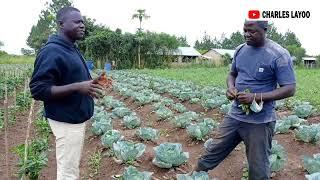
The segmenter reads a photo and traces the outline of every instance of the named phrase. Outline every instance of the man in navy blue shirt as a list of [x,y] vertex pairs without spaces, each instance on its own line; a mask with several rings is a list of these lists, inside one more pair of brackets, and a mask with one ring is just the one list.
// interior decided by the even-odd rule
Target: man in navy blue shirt
[[79,179],[79,166],[85,131],[85,122],[92,117],[94,105],[93,98],[97,96],[102,87],[96,83],[98,82],[92,79],[84,61],[84,59],[75,45],[76,40],[83,38],[85,30],[84,21],[78,9],[71,7],[65,7],[58,11],[56,19],[58,24],[58,34],[50,36],[45,46],[38,53],[35,63],[34,70],[30,84],[31,93],[33,98],[44,102],[45,116],[49,121],[50,126],[56,139],[57,178],[59,180],[69,179],[72,180]]
[[[273,138],[276,119],[275,106],[275,100],[283,99],[294,95],[296,83],[294,71],[291,57],[287,50],[271,40],[266,38],[266,34],[268,21],[246,21],[244,24],[244,35],[246,43],[239,46],[236,50],[233,60],[231,70],[227,78],[227,90],[226,95],[229,99],[234,101],[231,109],[219,128],[218,133],[211,144],[206,148],[206,152],[201,156],[194,171],[207,171],[214,168],[227,157],[230,152],[243,140],[246,147],[246,153],[249,166],[249,180],[265,180],[270,178],[270,167],[269,156],[271,152],[272,136]],[[244,105],[248,106],[247,110],[240,108]]]

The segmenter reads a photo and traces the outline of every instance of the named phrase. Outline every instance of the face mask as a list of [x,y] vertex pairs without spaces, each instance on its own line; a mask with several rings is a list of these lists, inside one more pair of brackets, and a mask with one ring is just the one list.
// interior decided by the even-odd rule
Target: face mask
[[256,93],[255,93],[254,97],[254,101],[253,99],[251,106],[250,104],[250,108],[253,112],[257,113],[260,112],[263,108],[262,93],[261,96],[260,104],[257,103],[255,99],[256,99]]

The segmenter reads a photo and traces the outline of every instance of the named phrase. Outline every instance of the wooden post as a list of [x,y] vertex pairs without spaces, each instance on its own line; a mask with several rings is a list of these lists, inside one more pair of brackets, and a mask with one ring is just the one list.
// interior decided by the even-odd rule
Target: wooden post
[[16,105],[17,107],[16,100],[16,87],[14,87],[14,93],[13,91],[14,101],[14,110],[16,110]]
[[[33,110],[35,101],[36,100],[32,99],[31,105],[28,118],[28,124],[26,134],[25,144],[24,157],[24,163],[26,163],[28,157],[26,156],[28,156],[27,152],[28,148],[28,142],[30,133],[31,123],[32,125],[32,120]],[[22,179],[26,179],[26,178],[24,175]],[[24,165],[25,167],[25,164]]]
[[5,141],[5,157],[6,171],[6,175],[8,180],[10,179],[10,173],[9,160],[9,156],[8,158],[9,154],[8,139],[8,99],[7,88],[7,84],[5,84],[5,91],[4,108],[4,125]]
[[26,96],[27,86],[27,79],[25,79],[24,93],[24,98]]

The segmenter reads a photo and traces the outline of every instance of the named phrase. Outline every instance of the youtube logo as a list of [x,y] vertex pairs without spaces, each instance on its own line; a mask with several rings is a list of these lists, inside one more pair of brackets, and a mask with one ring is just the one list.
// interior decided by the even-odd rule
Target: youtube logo
[[248,18],[251,19],[259,19],[260,17],[260,11],[258,10],[249,10],[248,13]]

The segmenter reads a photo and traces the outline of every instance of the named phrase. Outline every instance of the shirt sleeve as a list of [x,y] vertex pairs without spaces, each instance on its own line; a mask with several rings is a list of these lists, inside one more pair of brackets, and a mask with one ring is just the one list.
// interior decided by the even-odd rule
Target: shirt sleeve
[[50,50],[45,50],[41,52],[40,52],[36,59],[34,69],[34,71],[31,78],[30,84],[29,84],[32,97],[37,100],[46,101],[50,99],[51,97],[51,86],[56,85],[61,76],[61,73],[57,65],[57,60],[58,56],[52,52],[47,52]]
[[296,81],[293,64],[292,59],[289,53],[285,53],[275,60],[275,73],[277,81],[280,86],[284,85],[295,84],[296,82]]
[[233,58],[230,70],[231,73],[237,76],[238,72],[236,68],[236,63],[235,58]]

